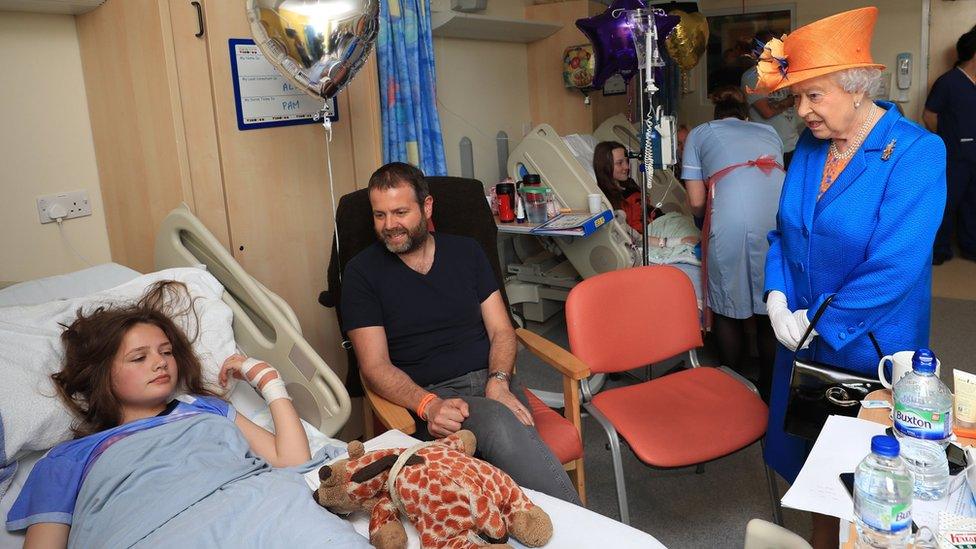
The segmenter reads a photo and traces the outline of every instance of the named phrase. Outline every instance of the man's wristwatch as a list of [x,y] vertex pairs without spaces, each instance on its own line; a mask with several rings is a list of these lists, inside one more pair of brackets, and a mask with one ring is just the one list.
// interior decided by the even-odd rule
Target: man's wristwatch
[[495,371],[488,374],[488,380],[493,378],[501,380],[509,384],[510,378],[510,374],[500,371]]

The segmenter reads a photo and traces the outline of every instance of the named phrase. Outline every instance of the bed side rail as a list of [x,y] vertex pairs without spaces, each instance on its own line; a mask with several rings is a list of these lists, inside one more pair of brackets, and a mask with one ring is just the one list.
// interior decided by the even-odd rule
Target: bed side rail
[[342,382],[302,336],[294,313],[284,301],[251,277],[183,203],[164,219],[157,235],[155,250],[155,267],[159,269],[203,265],[225,288],[223,299],[232,309],[234,316],[233,327],[237,344],[246,354],[267,360],[279,370],[300,416],[326,434],[333,437],[350,418],[351,408],[349,396]]

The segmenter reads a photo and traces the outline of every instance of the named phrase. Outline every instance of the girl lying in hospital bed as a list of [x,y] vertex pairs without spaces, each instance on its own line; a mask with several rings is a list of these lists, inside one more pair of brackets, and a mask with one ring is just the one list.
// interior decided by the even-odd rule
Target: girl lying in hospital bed
[[56,446],[36,464],[7,518],[8,530],[27,529],[25,547],[233,546],[238,547],[370,547],[349,524],[316,505],[301,474],[319,466],[323,461],[310,461],[308,440],[278,370],[262,362],[235,354],[224,361],[218,378],[225,387],[230,376],[246,380],[268,402],[276,433],[261,429],[204,386],[200,364],[187,337],[167,313],[171,303],[187,303],[187,289],[181,282],[163,281],[152,285],[142,299],[133,305],[98,308],[75,319],[61,335],[65,351],[65,366],[52,377],[60,397],[76,417],[75,439]]
[[[635,265],[641,264],[639,248],[642,244],[642,220],[640,187],[630,176],[630,165],[624,144],[614,141],[604,141],[595,145],[593,157],[593,166],[598,185],[614,209],[615,215],[630,236]],[[690,216],[677,212],[665,213],[658,209],[648,206],[648,250],[649,262],[655,264],[700,264],[700,232]]]

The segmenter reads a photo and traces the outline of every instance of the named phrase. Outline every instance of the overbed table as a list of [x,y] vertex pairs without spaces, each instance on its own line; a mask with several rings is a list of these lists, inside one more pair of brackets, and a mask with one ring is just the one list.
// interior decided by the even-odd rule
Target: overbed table
[[[876,408],[868,409],[862,407],[858,414],[858,418],[864,419],[885,425],[890,427],[892,425],[889,408]],[[880,389],[869,394],[866,399],[873,400],[883,400],[891,402],[891,392],[887,389]],[[840,546],[844,549],[853,549],[856,536],[856,526],[850,522],[850,528],[847,542]],[[956,442],[963,446],[976,446],[976,439],[957,436]]]

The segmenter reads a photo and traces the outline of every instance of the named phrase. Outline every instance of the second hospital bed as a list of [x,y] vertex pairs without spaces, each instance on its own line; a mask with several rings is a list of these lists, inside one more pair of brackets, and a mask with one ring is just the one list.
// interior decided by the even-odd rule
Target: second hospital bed
[[[247,274],[210,232],[183,206],[173,211],[164,221],[157,237],[155,266],[160,269],[175,267],[202,267],[213,275],[224,288],[223,300],[233,311],[233,336],[242,351],[266,359],[280,370],[301,417],[310,424],[306,429],[314,446],[344,444],[332,437],[345,423],[351,414],[348,394],[336,375],[303,338],[296,316],[288,304]],[[531,498],[549,513],[554,523],[554,536],[547,547],[595,546],[609,542],[616,547],[664,547],[649,535],[587,510],[532,491],[527,491]],[[22,283],[0,291],[0,319],[6,306],[42,303],[87,295],[111,288],[140,276],[138,272],[112,263],[75,273]],[[231,403],[242,413],[256,420],[266,409],[266,403],[246,384],[240,382],[230,396]],[[39,451],[23,457],[11,484],[0,499],[0,512],[4,519],[33,465],[44,453]],[[392,430],[367,443],[367,447],[392,447],[411,443],[411,438]],[[0,549],[21,547],[24,536],[0,529]],[[366,536],[369,520],[363,516],[352,516],[357,531]],[[420,547],[416,533],[408,527],[411,548]]]
[[[599,194],[606,209],[612,208],[597,184],[592,165],[594,145],[602,141],[618,141],[631,150],[639,150],[640,142],[637,131],[622,113],[608,119],[595,130],[592,136],[571,135],[562,137],[548,124],[540,124],[527,134],[509,156],[508,169],[509,174],[538,173],[545,184],[550,187],[559,203],[574,210],[586,210],[588,194]],[[640,265],[640,251],[636,248],[625,223],[615,219],[605,229],[599,230],[585,238],[560,237],[555,239],[560,249],[583,279],[596,274]],[[661,211],[689,214],[685,191],[670,170],[654,170],[653,179],[648,190],[648,202],[652,205],[660,204]],[[692,281],[701,304],[701,271],[698,262],[671,263],[687,274]],[[638,175],[636,161],[632,161],[631,174]]]

